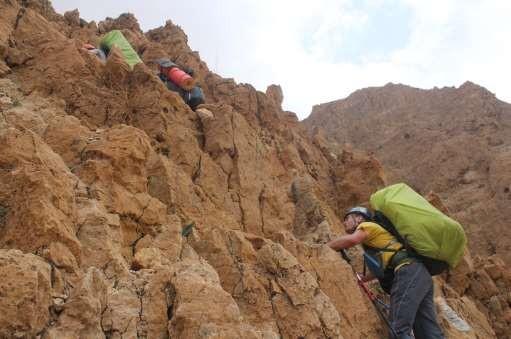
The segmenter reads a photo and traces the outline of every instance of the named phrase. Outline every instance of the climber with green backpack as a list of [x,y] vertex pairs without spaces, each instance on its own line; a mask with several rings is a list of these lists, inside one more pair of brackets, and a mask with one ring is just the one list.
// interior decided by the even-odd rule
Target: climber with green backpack
[[117,30],[112,30],[103,36],[100,42],[100,48],[107,56],[114,47],[118,48],[124,60],[132,70],[136,64],[142,63],[142,61],[134,49],[122,33],[121,31]]
[[378,191],[371,196],[371,207],[375,210],[374,215],[365,207],[355,207],[348,210],[344,217],[344,225],[348,234],[332,240],[326,244],[337,251],[361,244],[364,249],[364,262],[370,273],[361,278],[364,282],[377,278],[385,291],[390,294],[390,320],[392,337],[398,339],[412,338],[412,330],[416,338],[444,338],[437,321],[433,297],[433,283],[431,277],[457,265],[463,255],[466,242],[465,234],[461,225],[435,208],[425,199],[405,184],[396,184]]

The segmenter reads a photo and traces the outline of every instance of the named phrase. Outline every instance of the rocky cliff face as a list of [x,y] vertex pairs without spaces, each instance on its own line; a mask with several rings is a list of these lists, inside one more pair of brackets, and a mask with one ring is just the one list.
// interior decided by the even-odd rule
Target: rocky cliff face
[[[214,74],[187,45],[186,35],[172,23],[143,34],[132,14],[94,24],[80,20],[77,10],[59,16],[47,1],[7,1],[0,3],[0,248],[1,296],[0,337],[51,338],[384,338],[386,329],[358,287],[349,265],[321,242],[342,231],[338,214],[351,204],[368,199],[370,193],[385,184],[382,168],[374,158],[349,150],[332,152],[322,137],[309,138],[293,114],[281,110],[282,92],[278,86],[270,86],[265,94]],[[496,337],[489,322],[506,312],[503,287],[482,301],[479,310],[466,292],[465,281],[476,270],[471,266],[457,273],[455,281],[448,277],[438,280],[440,304],[463,312],[470,328],[456,329],[441,308],[439,312],[451,337],[482,338]],[[195,70],[213,116],[200,116],[188,108],[177,94],[169,91],[154,74],[154,59],[168,57]],[[97,43],[101,34],[113,28],[121,29],[145,62],[131,70],[112,54],[104,65],[79,47],[85,42]],[[485,307],[495,295],[499,298],[502,313]],[[508,276],[493,277],[507,285]],[[467,309],[459,305],[464,302],[474,307]]]

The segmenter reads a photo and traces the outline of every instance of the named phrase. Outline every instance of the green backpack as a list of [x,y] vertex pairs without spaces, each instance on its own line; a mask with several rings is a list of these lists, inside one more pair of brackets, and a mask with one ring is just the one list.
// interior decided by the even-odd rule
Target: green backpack
[[137,64],[142,62],[142,61],[136,52],[128,41],[124,36],[121,31],[117,30],[112,30],[103,37],[100,42],[100,48],[108,55],[111,49],[114,45],[118,47],[123,55],[124,59],[131,69]]
[[375,211],[375,221],[396,237],[405,247],[410,255],[417,257],[423,262],[432,275],[438,274],[448,268],[454,268],[462,258],[467,241],[464,230],[460,224],[447,216],[434,207],[424,198],[404,183],[400,183],[382,189],[373,194],[370,199],[371,206]]

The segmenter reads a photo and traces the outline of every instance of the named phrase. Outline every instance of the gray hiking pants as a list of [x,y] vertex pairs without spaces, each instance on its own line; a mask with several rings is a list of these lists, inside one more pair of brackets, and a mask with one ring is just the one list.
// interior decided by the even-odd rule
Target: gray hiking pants
[[431,276],[423,264],[419,262],[413,262],[398,269],[395,273],[393,285],[391,291],[391,298],[390,319],[392,327],[397,335],[397,339],[404,339],[413,338],[411,332],[412,328],[416,339],[444,339],[442,331],[438,325],[433,297],[433,284]]

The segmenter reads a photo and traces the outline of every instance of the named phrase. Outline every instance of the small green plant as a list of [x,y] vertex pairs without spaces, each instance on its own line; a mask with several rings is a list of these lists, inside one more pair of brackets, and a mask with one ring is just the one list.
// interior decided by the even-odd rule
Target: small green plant
[[195,226],[195,222],[192,221],[183,227],[181,234],[184,237],[188,237],[192,232]]
[[22,104],[18,99],[14,99],[13,102],[13,107],[18,107],[22,105]]

